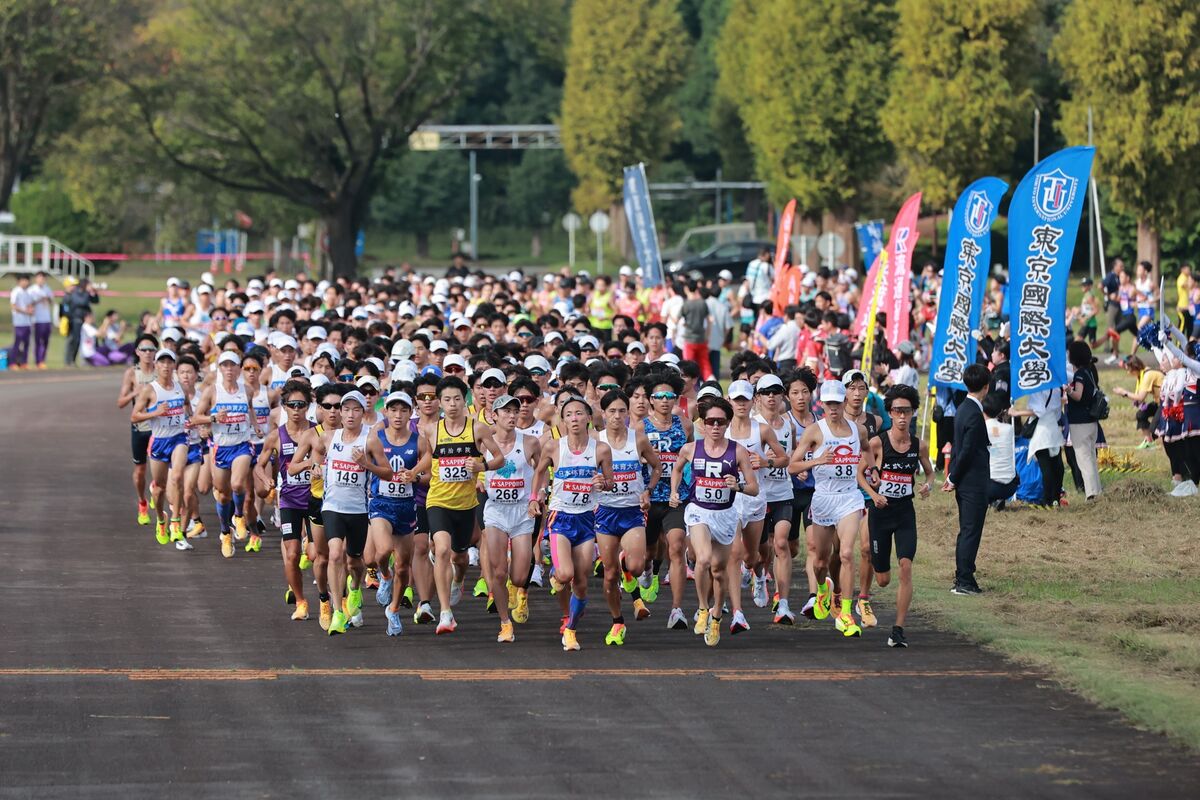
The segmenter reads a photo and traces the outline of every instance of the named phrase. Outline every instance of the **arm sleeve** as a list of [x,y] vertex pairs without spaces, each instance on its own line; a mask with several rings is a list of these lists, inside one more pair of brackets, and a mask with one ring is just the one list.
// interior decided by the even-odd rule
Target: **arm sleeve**
[[1164,347],[1176,357],[1194,376],[1200,376],[1200,362],[1187,356],[1174,342],[1169,341],[1164,343]]

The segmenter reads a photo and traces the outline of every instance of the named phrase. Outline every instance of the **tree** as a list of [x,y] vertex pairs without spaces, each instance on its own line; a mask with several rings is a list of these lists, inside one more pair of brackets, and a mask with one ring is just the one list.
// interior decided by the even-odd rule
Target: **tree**
[[561,152],[553,150],[528,150],[523,153],[521,162],[509,172],[507,187],[507,205],[510,210],[510,218],[518,224],[532,229],[531,256],[538,259],[541,255],[543,232],[552,225],[557,225],[561,215],[570,208],[571,176]]
[[99,76],[104,65],[103,56],[112,49],[117,31],[128,26],[132,14],[120,0],[6,0],[0,6],[0,209],[7,208],[15,182],[29,167],[39,148],[55,132],[48,129],[56,116],[65,113],[79,87]]
[[576,209],[586,213],[611,206],[620,198],[623,179],[622,168],[640,161],[652,162],[661,157],[680,124],[670,97],[680,83],[687,54],[687,42],[675,0],[625,0],[617,10],[609,0],[576,0],[572,9],[561,124],[563,145],[567,161],[579,182],[571,195]]
[[1068,9],[1053,49],[1054,58],[1062,67],[1073,96],[1064,104],[1060,129],[1072,144],[1086,143],[1086,109],[1094,108],[1095,174],[1110,188],[1113,207],[1138,218],[1138,258],[1158,267],[1160,231],[1172,227],[1191,227],[1200,211],[1200,99],[1200,8],[1187,0],[1144,0],[1134,3],[1117,0],[1075,0]]
[[468,209],[468,161],[465,153],[449,151],[433,152],[411,152],[389,164],[382,178],[382,186],[371,206],[372,221],[391,229],[411,232],[415,235],[417,255],[426,258],[430,255],[430,232],[457,224],[465,225]]
[[887,3],[876,0],[845,0],[831,4],[785,0],[733,0],[717,46],[718,91],[738,106],[760,177],[767,181],[769,197],[780,206],[793,196],[805,211],[831,211],[846,219],[862,184],[873,178],[892,153],[878,121],[887,93],[890,34],[895,18]]
[[384,161],[404,149],[409,133],[447,105],[460,90],[474,62],[471,56],[490,30],[489,20],[502,12],[480,0],[410,0],[401,4],[379,0],[343,0],[335,9],[321,0],[278,3],[267,0],[181,0],[163,7],[142,31],[140,42],[116,73],[127,94],[112,102],[130,101],[160,153],[176,167],[235,190],[276,196],[319,214],[327,231],[334,274],[345,275],[356,272],[355,238],[362,225]]
[[893,50],[897,62],[890,81],[891,91],[883,110],[882,128],[894,145],[902,165],[907,168],[909,188],[923,191],[926,204],[939,209],[949,208],[969,181],[1009,166],[1022,124],[1033,108],[1029,77],[1031,33],[1037,18],[1039,0],[899,0],[899,22]]

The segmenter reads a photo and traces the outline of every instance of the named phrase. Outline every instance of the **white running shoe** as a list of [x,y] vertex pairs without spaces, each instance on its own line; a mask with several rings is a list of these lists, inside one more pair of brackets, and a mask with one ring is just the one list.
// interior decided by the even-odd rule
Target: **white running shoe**
[[189,551],[194,550],[194,546],[186,539],[180,539],[175,542],[175,548],[179,551]]
[[766,576],[754,576],[753,601],[757,607],[762,608],[766,607],[769,602],[768,590]]
[[753,576],[752,571],[747,568],[744,563],[741,566],[741,587],[743,590],[750,588]]
[[678,629],[685,630],[689,627],[686,619],[681,609],[675,607],[670,613],[667,623],[668,629]]
[[450,604],[452,607],[458,605],[463,595],[464,581],[452,581],[450,597]]
[[649,567],[637,579],[640,589],[648,589],[652,584],[652,574]]
[[361,610],[359,610],[350,618],[349,623],[352,627],[362,627],[364,622]]
[[480,552],[478,548],[474,547],[470,547],[468,550],[468,557],[469,565],[473,567],[479,565],[480,557]]
[[533,566],[530,579],[530,583],[540,588],[544,587],[544,578],[542,565],[535,563]]
[[1182,482],[1178,492],[1180,493],[1173,495],[1179,497],[1189,497],[1196,496],[1200,491],[1195,483],[1191,480],[1187,480]]
[[735,634],[740,632],[749,630],[750,626],[742,611],[740,609],[733,614],[730,624],[730,633]]

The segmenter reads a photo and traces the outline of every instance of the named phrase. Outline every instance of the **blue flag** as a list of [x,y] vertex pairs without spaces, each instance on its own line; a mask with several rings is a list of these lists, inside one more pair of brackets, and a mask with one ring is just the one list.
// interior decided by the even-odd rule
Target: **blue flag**
[[1009,208],[1009,256],[1010,278],[1009,296],[1012,374],[1011,399],[1066,384],[1066,292],[1070,268],[1094,153],[1093,147],[1072,147],[1051,155],[1026,174],[1016,189]]
[[635,166],[624,168],[624,208],[628,221],[637,258],[643,274],[643,286],[654,287],[662,283],[662,265],[657,236],[645,173],[644,164],[640,163]]
[[990,264],[990,230],[1000,202],[1008,187],[1006,182],[993,176],[976,180],[966,188],[955,204],[948,234],[938,308],[938,317],[930,367],[931,383],[963,389],[962,373],[966,366],[975,362],[976,345],[970,333],[978,328]]
[[855,228],[862,258],[863,271],[869,270],[879,255],[883,247],[884,220],[873,220],[863,223],[855,223]]

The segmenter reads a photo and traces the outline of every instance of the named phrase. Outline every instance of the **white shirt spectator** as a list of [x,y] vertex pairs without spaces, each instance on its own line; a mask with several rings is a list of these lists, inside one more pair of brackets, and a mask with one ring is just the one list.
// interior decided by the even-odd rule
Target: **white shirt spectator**
[[914,388],[918,388],[919,376],[916,369],[906,364],[902,364],[895,369],[890,371],[889,378],[893,385],[906,385]]
[[11,291],[9,296],[12,314],[12,323],[14,327],[27,327],[32,325],[33,316],[30,312],[34,303],[34,299],[29,289],[16,286]]
[[722,349],[728,332],[733,326],[733,318],[728,304],[717,297],[709,297],[707,302],[712,320],[708,342],[708,350],[713,351],[718,351]]
[[773,278],[773,267],[771,263],[757,258],[748,263],[745,279],[749,286],[749,290],[752,301],[757,305],[770,298]]
[[39,285],[35,283],[28,288],[34,303],[34,324],[51,323],[53,319],[54,292],[49,285]]
[[80,340],[80,348],[79,353],[80,357],[86,360],[92,357],[96,354],[96,346],[98,330],[95,326],[90,323],[84,323],[81,329]]
[[986,424],[990,443],[989,448],[990,462],[990,476],[991,480],[1005,485],[1016,477],[1015,454],[1015,441],[1014,426],[1010,423],[1003,423],[991,418]]
[[788,360],[794,360],[796,356],[799,331],[799,327],[795,320],[791,318],[777,328],[768,340],[767,347],[777,361]]

